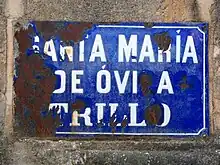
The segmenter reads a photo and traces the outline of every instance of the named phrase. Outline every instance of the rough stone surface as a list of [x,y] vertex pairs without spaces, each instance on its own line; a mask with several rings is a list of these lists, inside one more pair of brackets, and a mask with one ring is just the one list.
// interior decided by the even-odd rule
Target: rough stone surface
[[[167,164],[172,165],[186,165],[190,164],[195,165],[218,165],[220,162],[220,153],[219,144],[206,140],[207,144],[202,142],[197,143],[188,141],[181,142],[177,145],[175,141],[156,142],[154,141],[145,142],[137,141],[129,141],[131,142],[123,141],[118,142],[108,141],[111,146],[103,145],[107,142],[97,141],[92,141],[88,142],[84,141],[68,141],[62,140],[58,141],[26,139],[22,140],[16,141],[13,145],[13,151],[14,152],[10,153],[11,157],[10,161],[12,164],[33,165],[41,165],[39,164],[51,165],[55,164],[57,165],[61,164],[76,165],[80,164],[84,165],[91,165],[95,164],[100,165],[124,165],[122,164],[131,165],[140,165],[144,164],[155,165]],[[140,148],[135,148],[139,145],[144,145]],[[123,146],[122,151],[118,146]],[[168,145],[168,148],[164,148],[165,145]]]
[[8,143],[7,138],[3,137],[1,133],[0,135],[0,164],[5,165],[9,164],[9,161],[8,156],[9,158],[8,151]]
[[199,19],[199,13],[198,2],[195,0],[180,0],[176,1],[170,0],[165,0],[163,7],[164,5],[164,7],[161,12],[164,13],[164,21],[172,22],[189,21],[195,21]]
[[0,38],[0,93],[4,93],[5,92],[6,80],[6,18],[4,16],[0,15],[0,35],[1,33]]
[[5,0],[1,0],[0,3],[0,15],[4,15],[4,10],[5,4]]
[[[219,93],[220,87],[220,42],[220,19],[219,15],[220,11],[220,2],[219,0],[215,0],[213,4],[211,5],[210,10],[210,15],[211,19],[210,24],[211,37],[209,43],[210,48],[212,48],[209,52],[209,55],[211,59],[209,65],[210,63],[210,68],[209,68],[212,72],[211,74],[210,81],[213,86],[213,92],[212,90],[213,95],[213,99],[212,104],[213,102],[213,107],[211,110],[211,116],[213,116],[214,122],[214,127],[215,131],[219,130],[220,128],[220,119],[217,117],[220,117],[220,106],[219,108],[220,102],[220,91]],[[211,50],[212,53],[210,53]]]
[[27,0],[26,5],[24,20],[30,19],[35,20],[62,20],[83,21],[87,21],[92,22],[103,21],[101,22],[112,21],[116,22],[119,21],[159,21],[162,19],[162,15],[158,11],[163,3],[163,0],[150,0],[146,1],[142,0],[93,0],[94,1],[88,0],[73,0],[69,1],[65,0],[47,0],[42,1],[38,0]]
[[211,6],[214,2],[214,0],[198,0],[197,2],[199,10],[199,18],[203,21],[210,21],[210,12]]
[[[6,18],[2,15],[0,14],[0,134],[4,133],[3,132],[5,116],[5,98],[4,93],[5,95],[6,79]],[[1,14],[1,5],[0,7],[0,12]]]
[[5,106],[6,102],[5,97],[6,79],[6,19],[4,15],[4,12],[5,0],[1,0],[0,3],[0,164],[7,164],[7,141],[3,134],[5,118]]
[[23,11],[24,7],[24,4],[22,4],[26,1],[22,0],[15,0],[17,1],[11,0],[6,0],[5,5],[5,14],[7,17],[14,18],[14,19],[19,17],[23,15],[24,9]]

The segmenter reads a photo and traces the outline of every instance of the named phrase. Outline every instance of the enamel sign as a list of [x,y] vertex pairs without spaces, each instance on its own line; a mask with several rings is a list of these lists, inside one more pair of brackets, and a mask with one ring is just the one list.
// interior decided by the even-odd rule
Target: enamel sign
[[21,28],[15,35],[18,45],[19,53],[16,54],[15,79],[14,84],[16,96],[16,113],[19,119],[22,119],[20,123],[28,133],[38,136],[114,135],[157,135],[192,136],[209,134],[208,83],[208,52],[207,47],[208,37],[207,30],[209,26],[205,23],[192,23],[188,24],[170,23],[96,23],[54,22],[31,22],[26,26]]

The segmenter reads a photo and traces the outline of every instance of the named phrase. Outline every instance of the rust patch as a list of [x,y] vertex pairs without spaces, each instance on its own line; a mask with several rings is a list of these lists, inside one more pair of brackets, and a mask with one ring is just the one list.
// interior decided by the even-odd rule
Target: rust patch
[[14,86],[16,97],[15,103],[16,108],[16,112],[17,118],[21,121],[14,121],[20,123],[19,128],[17,129],[22,129],[22,134],[26,134],[29,136],[52,136],[55,132],[55,127],[59,122],[57,116],[52,116],[52,111],[56,111],[58,109],[55,109],[48,111],[51,95],[55,87],[56,77],[51,69],[44,65],[44,61],[39,54],[33,54],[29,56],[26,55],[26,50],[31,47],[31,39],[29,35],[34,34],[34,30],[30,27],[27,29],[22,29],[15,33],[15,37],[18,43],[19,47],[19,56],[15,60],[16,66],[17,78],[14,82]]
[[208,25],[209,24],[205,24],[204,26],[203,24],[202,31],[207,32],[209,28]]
[[180,88],[183,90],[187,89],[191,87],[187,82],[187,76],[185,76],[182,78],[182,82],[180,84]]
[[116,131],[116,126],[118,123],[116,120],[116,114],[114,113],[110,118],[110,126],[112,129],[112,133],[115,133]]
[[[19,49],[19,56],[15,60],[16,66],[17,78],[14,82],[15,93],[16,95],[15,102],[17,123],[19,123],[19,128],[23,128],[22,133],[23,135],[26,131],[27,136],[52,136],[55,134],[56,128],[60,123],[60,119],[56,112],[59,110],[59,107],[55,107],[48,111],[48,109],[50,102],[51,96],[55,88],[56,78],[53,72],[54,71],[44,64],[44,54],[34,54],[27,56],[26,51],[32,47],[32,40],[31,36],[37,35],[35,30],[40,31],[39,35],[46,41],[54,37],[53,35],[55,34],[60,37],[61,40],[65,42],[68,41],[72,41],[77,42],[82,39],[85,30],[92,27],[92,23],[79,23],[73,24],[69,23],[61,24],[55,22],[45,21],[41,22],[34,22],[36,29],[32,27],[30,26],[26,29],[22,28],[15,33],[15,37],[18,43]],[[85,107],[85,102],[78,100],[72,104],[72,110],[79,110]],[[17,28],[21,26],[18,22],[16,25]]]
[[98,127],[100,128],[104,126],[103,119],[99,120],[99,122],[97,124]]
[[49,40],[51,37],[52,36],[56,33],[59,33],[59,29],[56,27],[54,22],[48,21],[44,21],[40,22],[42,21],[37,22],[39,21],[35,22],[36,27],[39,32],[41,32],[42,37],[46,40]]
[[[28,130],[30,126],[26,118],[22,114],[29,112],[28,120],[32,120],[35,125],[35,132],[37,136],[50,136],[54,133],[55,129],[54,127],[57,123],[57,119],[54,120],[52,116],[50,116],[52,111],[47,112],[50,102],[51,95],[54,90],[55,86],[56,77],[53,73],[49,68],[44,66],[42,57],[38,55],[33,55],[29,56],[24,56],[18,60],[18,70],[17,68],[18,73],[18,77],[14,83],[14,87],[17,98],[16,102],[19,106],[16,105],[16,109],[17,113],[21,113],[22,117],[24,121],[24,128]],[[44,119],[41,114],[42,111],[46,111]],[[51,127],[46,127],[49,125]]]
[[40,22],[35,22],[37,29],[41,33],[45,40],[47,40],[51,38],[55,34],[60,37],[62,41],[69,41],[74,40],[72,41],[77,42],[81,40],[85,31],[90,28],[92,28],[92,25],[94,24],[87,22],[83,23],[73,23],[75,24],[70,23],[63,25],[63,24],[59,26],[58,23],[49,21],[42,21],[44,22],[38,21]]
[[159,104],[155,104],[145,109],[145,119],[149,124],[154,125],[159,124],[161,116],[162,116],[162,112],[161,108]]
[[171,45],[172,40],[170,36],[169,36],[167,32],[163,32],[165,33],[156,34],[154,35],[154,39],[158,45],[159,49],[164,51],[168,50],[170,43]]
[[92,25],[94,24],[90,23],[80,23],[76,24],[69,24],[66,29],[62,30],[60,33],[61,39],[65,41],[67,41],[74,40],[72,41],[77,42],[81,40],[83,36],[85,30],[92,28]]
[[[150,123],[148,124],[154,125],[158,124],[160,121],[161,115],[162,117],[162,112],[161,108],[159,104],[154,104],[150,106],[145,109],[144,117],[146,121],[146,123]],[[152,78],[151,76],[147,74],[143,74],[142,76],[141,74],[140,81],[141,89],[144,96],[147,97],[154,93],[151,91],[150,86],[151,86],[153,82],[152,83]]]
[[19,55],[20,57],[15,60],[19,60],[21,57],[22,56],[24,56],[27,48],[29,48],[33,45],[31,45],[31,40],[29,36],[29,34],[32,34],[33,33],[33,29],[29,27],[28,29],[24,29],[22,28],[18,31],[15,32],[15,37],[18,43],[19,49],[19,53],[20,53]]
[[143,74],[140,78],[141,89],[144,96],[146,96],[152,93],[150,89],[150,87],[152,84],[152,80],[151,76],[147,75],[148,74]]
[[147,28],[151,28],[155,25],[151,22],[146,22],[148,23],[144,23],[144,27]]
[[72,109],[75,110],[79,111],[84,108],[85,108],[85,104],[84,101],[80,100],[76,100],[76,102],[72,104]]
[[128,118],[126,116],[121,123],[122,128],[125,128],[127,126],[128,122]]
[[190,87],[189,85],[185,83],[181,83],[180,86],[182,90],[184,90]]

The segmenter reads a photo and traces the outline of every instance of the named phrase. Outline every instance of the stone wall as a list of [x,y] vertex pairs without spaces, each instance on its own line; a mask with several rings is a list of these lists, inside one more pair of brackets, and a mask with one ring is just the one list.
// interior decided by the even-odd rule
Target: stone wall
[[[201,164],[220,164],[220,141],[219,137],[220,127],[220,33],[220,23],[219,18],[220,4],[219,0],[151,0],[70,0],[1,0],[0,5],[0,133],[1,137],[0,146],[0,164],[20,164],[24,165],[41,164],[132,164]],[[210,114],[211,136],[202,138],[189,138],[183,139],[179,138],[155,137],[140,137],[136,138],[132,137],[126,140],[115,137],[105,138],[101,140],[93,139],[85,139],[81,140],[77,139],[67,140],[61,139],[55,140],[26,138],[18,139],[14,133],[13,128],[13,75],[14,57],[15,53],[14,48],[14,35],[17,23],[23,25],[31,20],[59,20],[99,22],[135,21],[150,22],[163,22],[204,21],[209,22],[209,69],[210,75],[209,79],[210,105]]]

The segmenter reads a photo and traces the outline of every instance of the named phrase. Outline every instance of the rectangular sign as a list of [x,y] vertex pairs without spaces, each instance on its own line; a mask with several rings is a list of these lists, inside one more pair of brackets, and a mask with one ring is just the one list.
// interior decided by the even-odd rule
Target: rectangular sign
[[15,54],[16,58],[15,66],[16,68],[14,85],[16,96],[15,107],[17,122],[28,135],[41,136],[98,135],[169,135],[184,136],[209,135],[208,79],[208,52],[207,48],[208,36],[208,25],[204,23],[190,23],[186,24],[174,23],[96,23],[55,22],[32,22],[15,33],[18,49]]

